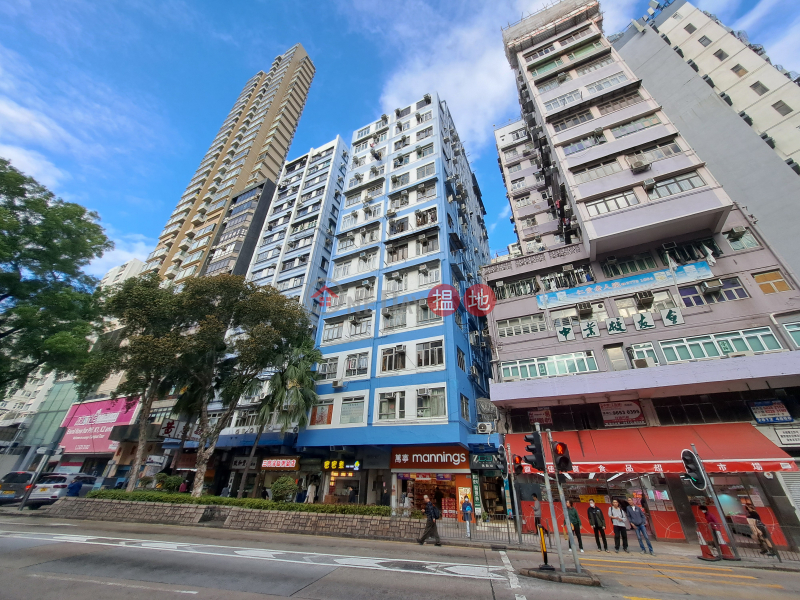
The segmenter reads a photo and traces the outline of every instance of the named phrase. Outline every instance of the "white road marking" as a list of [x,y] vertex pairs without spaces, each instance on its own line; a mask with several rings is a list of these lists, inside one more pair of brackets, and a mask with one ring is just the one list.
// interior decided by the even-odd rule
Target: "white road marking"
[[499,553],[502,561],[508,573],[509,584],[512,589],[520,588],[519,580],[509,559],[505,551],[500,551]]
[[87,583],[91,583],[110,586],[140,589],[152,591],[161,591],[184,594],[198,594],[198,591],[184,590],[175,590],[167,588],[158,588],[149,586],[100,581],[91,579],[62,577],[51,575],[28,574],[29,577],[74,582],[83,584]]
[[524,595],[516,594],[515,595],[515,600],[527,600],[527,599]]

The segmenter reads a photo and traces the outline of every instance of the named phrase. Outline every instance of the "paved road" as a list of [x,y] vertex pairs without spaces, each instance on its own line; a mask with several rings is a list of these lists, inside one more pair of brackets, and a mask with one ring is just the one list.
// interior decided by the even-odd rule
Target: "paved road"
[[474,548],[436,547],[394,542],[382,542],[155,525],[59,521],[40,517],[0,517],[0,599],[5,600],[64,600],[98,598],[162,600],[184,597],[233,600],[283,598],[334,600],[486,599],[497,600],[579,600],[589,595],[600,600],[614,598],[668,600],[688,595],[712,598],[797,598],[800,593],[800,574],[691,563],[688,559],[623,557],[586,553],[583,563],[603,579],[603,590],[550,583],[518,576],[514,570],[538,564],[538,556],[529,552],[495,551]]

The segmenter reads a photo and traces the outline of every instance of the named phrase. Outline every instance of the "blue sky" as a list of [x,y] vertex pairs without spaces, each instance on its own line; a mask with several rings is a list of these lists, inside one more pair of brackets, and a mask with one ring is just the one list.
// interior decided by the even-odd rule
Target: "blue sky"
[[[502,51],[500,28],[543,5],[542,0],[351,1],[191,1],[179,0],[71,1],[0,0],[0,154],[62,196],[97,211],[117,247],[90,267],[96,276],[134,256],[142,258],[147,254],[244,83],[292,44],[302,42],[318,69],[289,157],[296,156],[341,134],[348,141],[353,130],[379,115],[435,89],[449,104],[484,194],[492,249],[501,251],[514,240],[507,202],[497,166],[492,129],[519,115],[513,80]],[[764,44],[773,61],[800,72],[800,3],[792,0],[703,0],[696,3],[736,29],[747,29],[751,42]],[[607,0],[603,3],[606,33],[618,32],[633,18],[644,14],[647,0]]]

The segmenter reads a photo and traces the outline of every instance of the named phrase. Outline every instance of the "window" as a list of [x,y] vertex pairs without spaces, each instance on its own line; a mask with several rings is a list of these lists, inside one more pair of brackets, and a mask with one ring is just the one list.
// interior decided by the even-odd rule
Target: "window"
[[400,346],[382,350],[381,356],[382,360],[382,364],[381,368],[382,372],[393,371],[405,369],[406,361],[405,346]]
[[653,190],[648,191],[648,197],[653,200],[670,196],[701,187],[706,185],[697,172],[693,172],[664,180],[658,181]]
[[323,328],[323,342],[330,341],[336,339],[341,339],[342,335],[342,329],[343,323],[341,321],[334,323],[326,323]]
[[563,146],[565,156],[571,155],[597,145],[605,143],[607,141],[603,133],[596,137],[594,134],[575,141],[567,145]]
[[578,266],[574,266],[574,269],[570,271],[557,270],[540,276],[543,286],[546,291],[551,291],[575,287],[595,280],[588,264]]
[[434,163],[430,163],[430,164],[417,168],[417,172],[416,175],[418,181],[423,178],[435,174],[435,167]]
[[800,347],[800,323],[788,323],[783,325],[785,329],[792,339],[797,347]]
[[652,342],[645,342],[647,343],[631,344],[632,359],[642,359],[651,358],[658,365],[659,361],[654,349]]
[[405,306],[398,307],[394,307],[388,308],[383,311],[384,327],[388,329],[395,328],[401,328],[406,327],[406,315],[407,311]]
[[405,418],[405,391],[380,393],[379,398],[378,416],[379,420],[384,420],[401,419]]
[[706,47],[710,44],[712,40],[711,39],[704,35],[698,39],[698,42],[705,47]]
[[627,107],[644,101],[644,99],[638,91],[613,99],[597,106],[601,116],[620,110]]
[[587,27],[563,39],[559,40],[559,46],[563,47],[587,36],[592,32],[590,28]]
[[425,238],[424,240],[418,240],[416,248],[418,256],[435,252],[439,250],[438,235],[434,235]]
[[363,318],[350,320],[350,337],[356,337],[370,335],[371,333],[371,319],[367,317]]
[[[722,252],[711,237],[679,244],[674,248],[668,251],[673,260],[679,263],[689,262],[706,259],[710,252],[715,259],[721,256]],[[657,251],[663,265],[668,266],[667,256],[663,248]]]
[[512,282],[504,282],[504,285],[495,284],[494,289],[495,295],[497,300],[502,300],[536,294],[540,290],[535,277],[531,278]]
[[620,277],[626,276],[631,274],[656,268],[657,266],[654,259],[650,253],[643,253],[617,259],[612,263],[607,261],[602,264],[603,273],[607,278]]
[[399,246],[395,246],[387,250],[387,263],[393,263],[398,262],[404,260],[408,258],[408,244],[404,244]]
[[718,59],[718,60],[723,61],[728,58],[728,54],[721,49],[719,49],[712,55]]
[[518,163],[508,168],[509,173],[514,173],[522,170],[522,163]]
[[589,121],[594,118],[589,109],[578,114],[552,124],[556,133],[563,131],[567,129]]
[[368,146],[368,142],[365,141],[358,144],[354,145],[353,150],[354,153],[357,153],[366,150]]
[[779,101],[771,106],[782,116],[786,116],[794,110],[783,101]]
[[417,418],[431,418],[445,416],[445,388],[441,387],[439,388],[419,388],[417,391]]
[[556,58],[556,59],[546,62],[540,65],[535,69],[530,69],[531,74],[534,76],[538,76],[546,73],[555,69],[563,64],[562,58]]
[[346,367],[345,374],[346,377],[360,376],[368,374],[368,361],[369,353],[358,353],[356,354],[351,354],[347,356],[345,366]]
[[659,119],[656,115],[649,115],[612,128],[611,131],[615,138],[620,138],[661,123]]
[[421,152],[418,153],[418,155],[421,159],[425,157],[433,154],[433,146],[434,145],[430,144],[422,148]]
[[442,316],[433,311],[427,304],[427,301],[424,300],[420,301],[426,303],[418,305],[417,316],[417,323],[427,323],[440,320],[442,319]]
[[517,208],[521,208],[529,205],[532,204],[533,200],[532,200],[531,196],[525,196],[525,197],[515,200],[515,205]]
[[633,297],[615,299],[615,303],[620,316],[627,317],[631,317],[637,314],[649,312],[654,313],[663,310],[676,307],[675,301],[668,290],[653,292],[654,299],[653,304],[649,307],[639,307]]
[[516,190],[521,189],[525,187],[525,181],[524,176],[523,178],[512,180],[511,185],[512,183],[512,190]]
[[501,362],[501,373],[503,378],[530,379],[588,372],[595,372],[599,370],[592,351],[549,356],[531,359]]
[[392,179],[392,188],[395,189],[403,186],[408,184],[410,180],[410,173],[405,173],[399,176],[394,176]]
[[376,268],[377,258],[377,252],[367,254],[366,256],[359,256],[357,267],[357,271],[360,273],[368,272]]
[[555,46],[552,44],[548,46],[525,56],[526,62],[529,63],[535,60],[552,52],[555,50]]
[[431,285],[440,282],[440,269],[437,265],[435,268],[425,268],[424,270],[421,268],[418,275],[419,276],[418,283],[420,287]]
[[519,156],[519,152],[515,147],[514,149],[507,151],[505,151],[504,156],[506,161],[511,160]]
[[748,70],[744,68],[741,64],[737,64],[731,69],[737,76],[742,77],[748,73]]
[[609,55],[578,68],[576,72],[579,77],[599,69],[614,62],[612,57],[613,56]]
[[585,203],[585,206],[590,216],[596,216],[631,206],[637,205],[640,203],[632,190],[595,201]]
[[772,271],[759,274],[754,274],[753,277],[763,293],[770,294],[787,291],[792,289],[779,270]]
[[444,363],[443,342],[441,341],[434,341],[417,344],[417,367],[423,367],[440,365]]
[[769,91],[769,89],[763,84],[759,81],[756,82],[750,86],[759,96],[763,95]]
[[396,141],[394,145],[394,150],[396,151],[410,144],[410,139],[406,136],[404,135],[401,139]]
[[709,358],[719,358],[734,352],[765,352],[783,349],[769,327],[752,329],[663,341],[660,345],[668,363],[681,362]]
[[592,53],[597,49],[603,47],[602,43],[598,41],[594,41],[596,42],[591,42],[580,47],[567,54],[568,58],[572,61],[574,61]]
[[357,138],[361,138],[369,134],[370,132],[370,127],[368,126],[358,131],[356,135]]
[[526,138],[528,134],[526,129],[525,128],[514,131],[510,133],[512,140],[518,140]]
[[624,72],[620,72],[593,83],[586,85],[587,89],[590,94],[598,93],[603,90],[623,82],[627,81],[627,77]]
[[565,82],[572,79],[569,73],[564,73],[565,77],[562,81],[557,78],[552,79],[542,84],[537,86],[537,91],[541,94],[557,88]]
[[501,338],[528,334],[538,332],[542,332],[546,330],[546,325],[544,315],[540,314],[532,315],[516,318],[497,321],[498,335]]
[[338,252],[342,252],[354,247],[355,245],[355,238],[347,236],[346,237],[339,239],[338,246]]
[[578,316],[577,307],[571,307],[569,308],[551,311],[550,315],[553,322],[554,328],[559,329],[563,327],[568,327],[572,325],[578,325],[580,320]]
[[403,218],[389,221],[389,234],[394,235],[405,232],[409,229],[408,217],[403,217]]
[[575,177],[576,183],[583,183],[607,176],[621,171],[623,166],[615,159],[609,161],[596,165],[574,173]]
[[469,398],[461,393],[460,400],[462,401],[460,402],[461,410],[461,417],[463,420],[470,421],[470,413]]
[[545,104],[545,110],[549,112],[550,111],[555,110],[573,103],[580,100],[582,96],[580,90],[575,90],[573,91],[558,97],[546,103]]
[[416,133],[416,140],[418,141],[431,136],[432,134],[433,136],[433,127],[428,127],[422,130],[421,130]]
[[461,370],[466,372],[466,370],[465,353],[459,348],[457,348],[457,362],[458,366]]
[[629,164],[632,164],[635,160],[640,160],[649,162],[653,162],[673,156],[682,152],[678,144],[674,142],[668,142],[653,146],[641,150],[635,154],[627,156]]
[[355,424],[363,422],[364,406],[364,396],[360,397],[351,397],[343,398],[341,407],[340,418],[340,424]]
[[351,261],[335,264],[333,277],[336,279],[340,279],[348,276],[350,273]]
[[723,288],[717,292],[703,293],[701,286],[686,286],[679,289],[684,305],[688,307],[706,304],[712,304],[736,300],[749,298],[749,296],[738,278],[730,278],[722,279]]
[[691,34],[696,31],[697,28],[692,24],[690,23],[683,28],[690,34]]
[[755,237],[748,228],[742,236],[733,237],[733,232],[728,232],[724,234],[733,250],[737,251],[761,247],[759,243]]

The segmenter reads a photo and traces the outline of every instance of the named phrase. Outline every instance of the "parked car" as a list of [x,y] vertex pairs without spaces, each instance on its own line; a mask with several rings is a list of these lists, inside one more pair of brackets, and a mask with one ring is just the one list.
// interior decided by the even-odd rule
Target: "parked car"
[[28,488],[31,488],[30,484],[35,474],[34,472],[26,471],[15,471],[5,474],[0,481],[0,504],[3,504],[20,501]]
[[95,483],[96,477],[82,473],[51,473],[41,478],[36,484],[30,496],[26,505],[32,509],[37,509],[41,506],[55,503],[58,499],[67,495],[67,488],[72,482],[78,480],[82,485],[78,495],[81,497],[85,496],[93,487]]

